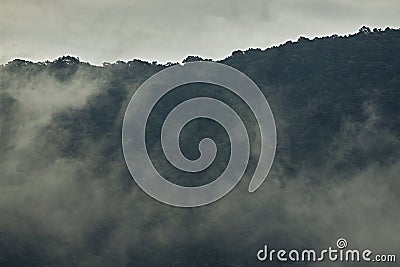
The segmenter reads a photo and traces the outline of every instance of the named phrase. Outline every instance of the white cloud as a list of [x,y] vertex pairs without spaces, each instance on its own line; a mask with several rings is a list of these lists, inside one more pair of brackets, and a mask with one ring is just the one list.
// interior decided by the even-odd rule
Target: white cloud
[[96,64],[106,61],[126,60],[136,58],[164,61],[178,61],[191,54],[214,58],[223,58],[235,50],[253,47],[267,47],[284,42],[289,39],[296,39],[301,35],[310,37],[338,33],[342,34],[354,32],[362,25],[368,25],[372,27],[399,27],[398,18],[399,2],[391,0],[377,1],[355,1],[351,2],[342,0],[330,1],[301,0],[295,1],[263,1],[259,0],[243,1],[185,1],[179,0],[167,1],[129,1],[125,0],[113,1],[15,1],[5,0],[0,3],[0,64],[15,58],[23,58],[35,60],[53,59],[61,55],[71,54]]

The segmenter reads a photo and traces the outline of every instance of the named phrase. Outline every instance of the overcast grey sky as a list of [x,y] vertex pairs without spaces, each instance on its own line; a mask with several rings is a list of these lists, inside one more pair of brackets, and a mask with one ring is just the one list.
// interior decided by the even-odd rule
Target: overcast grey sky
[[252,47],[264,48],[283,43],[288,40],[296,40],[300,36],[310,37],[329,35],[335,33],[341,34],[354,33],[363,25],[385,28],[387,26],[395,28],[400,27],[400,1],[396,0],[279,0],[248,0],[244,1],[216,0],[187,1],[183,0],[142,0],[88,1],[72,0],[68,1],[50,0],[0,0],[0,63],[5,63],[15,58],[21,58],[35,61],[50,60],[66,54],[77,56],[82,60],[96,64],[100,64],[105,61],[128,60],[138,58],[150,61],[156,60],[160,62],[180,61],[188,55],[198,55],[209,58],[220,59],[230,55],[232,51]]

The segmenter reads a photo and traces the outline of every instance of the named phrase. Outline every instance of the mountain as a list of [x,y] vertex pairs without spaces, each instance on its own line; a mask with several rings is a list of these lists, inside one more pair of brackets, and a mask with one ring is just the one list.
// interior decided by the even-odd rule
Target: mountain
[[[387,28],[383,30],[363,27],[357,33],[345,36],[334,35],[311,40],[303,37],[266,50],[254,49],[233,52],[231,56],[218,62],[234,67],[249,76],[260,88],[269,102],[276,121],[278,141],[275,161],[268,179],[254,195],[246,192],[249,179],[244,178],[237,188],[221,200],[208,206],[195,209],[182,209],[166,206],[148,197],[132,180],[124,162],[121,145],[121,129],[124,112],[131,97],[140,84],[155,73],[177,63],[160,64],[136,60],[93,66],[68,55],[55,60],[37,63],[16,59],[0,67],[0,226],[0,265],[9,266],[77,265],[86,266],[120,265],[137,266],[254,266],[256,253],[267,241],[270,246],[292,248],[327,247],[343,234],[357,246],[398,251],[400,242],[397,236],[400,200],[398,169],[400,165],[400,30]],[[229,141],[223,128],[207,119],[193,122],[182,132],[182,150],[187,157],[194,159],[200,155],[196,144],[206,136],[216,140],[219,154],[211,167],[188,180],[186,172],[179,172],[164,158],[160,145],[160,129],[168,111],[183,100],[206,94],[223,100],[239,111],[248,128],[255,129],[256,122],[246,106],[237,97],[216,86],[195,84],[184,86],[161,101],[152,114],[146,141],[155,166],[168,176],[171,181],[185,185],[200,185],[215,179],[224,169],[230,156]],[[259,132],[250,130],[252,154],[246,178],[253,172],[259,151]],[[184,62],[206,60],[191,55]],[[370,232],[378,229],[379,233],[372,237]]]

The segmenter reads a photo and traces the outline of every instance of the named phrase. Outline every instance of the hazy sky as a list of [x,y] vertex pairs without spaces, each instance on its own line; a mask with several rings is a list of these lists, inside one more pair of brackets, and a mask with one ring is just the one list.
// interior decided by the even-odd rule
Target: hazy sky
[[398,16],[400,9],[400,1],[396,0],[328,0],[324,1],[316,0],[250,0],[242,1],[220,0],[208,0],[196,1],[174,0],[167,1],[123,0],[108,1],[104,0],[90,1],[72,0],[68,1],[50,0],[0,0],[0,63],[5,63],[15,58],[22,58],[35,61],[40,60],[53,59],[66,54],[77,56],[82,60],[97,64],[107,61],[126,60],[137,58],[162,62],[183,60],[187,55],[199,55],[203,57],[218,59],[228,56],[233,50],[255,47],[265,48],[291,40],[295,40],[300,36],[310,37],[328,35],[335,33],[344,34],[356,32],[363,24],[372,27],[400,27]]

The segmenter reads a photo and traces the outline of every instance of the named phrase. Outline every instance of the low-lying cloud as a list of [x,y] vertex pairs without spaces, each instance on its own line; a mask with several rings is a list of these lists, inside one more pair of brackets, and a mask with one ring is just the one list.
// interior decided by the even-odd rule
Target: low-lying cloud
[[[259,190],[252,194],[247,193],[249,177],[243,178],[238,187],[220,201],[198,209],[185,209],[169,207],[150,198],[131,179],[126,168],[119,143],[111,147],[107,135],[98,138],[90,135],[85,129],[62,123],[58,121],[77,111],[85,111],[88,105],[98,104],[103,110],[102,102],[93,102],[97,96],[103,94],[109,81],[107,75],[97,78],[86,70],[79,69],[66,80],[59,80],[52,73],[42,72],[17,78],[12,74],[4,72],[1,92],[4,103],[8,103],[1,116],[0,204],[0,261],[10,265],[107,266],[112,265],[159,266],[186,266],[195,262],[214,265],[218,262],[222,265],[234,264],[253,265],[256,259],[254,254],[265,244],[279,248],[316,248],[332,246],[338,237],[346,237],[351,246],[371,249],[383,253],[395,253],[399,250],[398,227],[400,205],[398,173],[400,169],[400,162],[395,159],[383,164],[370,164],[366,167],[338,170],[337,166],[355,147],[373,152],[382,140],[398,147],[398,139],[390,132],[380,129],[377,123],[381,119],[370,102],[365,104],[365,113],[368,118],[363,124],[347,121],[342,123],[342,130],[332,142],[328,143],[330,154],[327,161],[319,166],[303,166],[293,178],[283,175],[285,157],[278,155],[269,178]],[[80,153],[67,154],[61,149],[66,139],[80,143]],[[122,114],[125,107],[124,102],[116,109]],[[116,130],[112,134],[119,138],[120,132]]]

